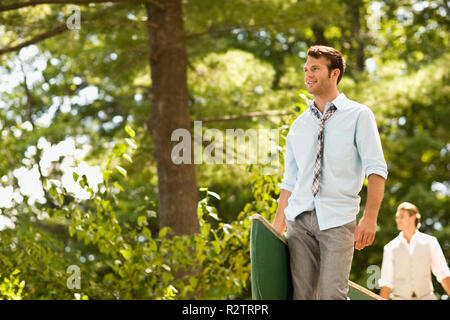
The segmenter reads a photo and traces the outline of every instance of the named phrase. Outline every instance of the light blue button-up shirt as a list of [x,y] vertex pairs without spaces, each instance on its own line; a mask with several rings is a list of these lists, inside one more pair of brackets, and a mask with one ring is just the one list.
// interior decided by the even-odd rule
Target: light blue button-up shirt
[[[298,214],[315,209],[320,230],[324,230],[346,224],[355,220],[360,208],[360,198],[358,194],[362,188],[365,176],[376,174],[386,179],[388,172],[374,115],[370,109],[366,106],[351,100],[342,93],[332,102],[337,109],[331,117],[325,121],[324,130],[324,145],[320,183],[318,194],[314,197],[312,193],[313,172],[318,142],[319,119],[312,113],[311,108],[315,108],[314,103],[293,122],[286,139],[285,170],[280,188],[291,192],[287,206],[284,212],[287,220],[293,221]],[[329,109],[331,103],[327,103],[323,114]],[[321,117],[324,115],[318,110]]]

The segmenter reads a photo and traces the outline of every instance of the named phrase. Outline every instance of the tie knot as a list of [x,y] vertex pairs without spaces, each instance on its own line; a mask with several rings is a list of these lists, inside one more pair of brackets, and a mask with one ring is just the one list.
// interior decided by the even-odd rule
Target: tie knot
[[335,105],[333,104],[332,103],[322,119],[320,116],[319,111],[315,107],[310,110],[312,110],[314,115],[323,123],[326,120],[331,117],[331,116],[337,109]]

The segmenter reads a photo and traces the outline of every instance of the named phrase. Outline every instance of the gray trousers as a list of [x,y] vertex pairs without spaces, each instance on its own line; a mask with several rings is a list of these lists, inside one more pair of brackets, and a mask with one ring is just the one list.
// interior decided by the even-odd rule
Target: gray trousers
[[356,227],[356,220],[342,226],[320,231],[315,210],[301,213],[294,221],[287,221],[287,236],[294,293],[293,298],[297,300],[343,300],[347,299],[348,287],[348,281],[353,257],[354,247],[354,234]]

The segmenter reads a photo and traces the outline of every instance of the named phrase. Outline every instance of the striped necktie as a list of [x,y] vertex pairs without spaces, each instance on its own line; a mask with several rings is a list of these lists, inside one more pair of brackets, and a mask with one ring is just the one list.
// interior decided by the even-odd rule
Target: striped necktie
[[312,186],[312,191],[314,198],[319,190],[319,184],[321,173],[322,159],[323,155],[324,143],[324,133],[323,135],[324,125],[325,121],[331,117],[336,110],[335,104],[331,104],[330,108],[328,110],[325,114],[323,118],[321,118],[319,113],[316,108],[311,108],[313,113],[319,120],[318,140],[318,144],[315,163],[314,168],[314,174]]

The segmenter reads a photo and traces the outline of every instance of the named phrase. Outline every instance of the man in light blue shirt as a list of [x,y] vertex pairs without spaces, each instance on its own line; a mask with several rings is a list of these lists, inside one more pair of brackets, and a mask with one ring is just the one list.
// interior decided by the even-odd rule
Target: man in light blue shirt
[[[323,46],[313,46],[308,50],[306,64],[304,65],[305,81],[309,93],[314,94],[314,99],[309,108],[298,117],[292,125],[286,139],[285,169],[277,211],[273,224],[274,228],[283,234],[286,229],[289,250],[294,291],[294,299],[345,299],[348,291],[348,280],[353,257],[354,241],[357,251],[373,243],[377,226],[377,216],[383,198],[385,182],[388,172],[374,115],[368,107],[351,100],[337,90],[337,86],[345,70],[345,62],[340,52],[332,48]],[[360,199],[358,195],[363,185],[364,177],[368,178],[367,201],[363,216],[356,226],[356,217],[360,209]]]

